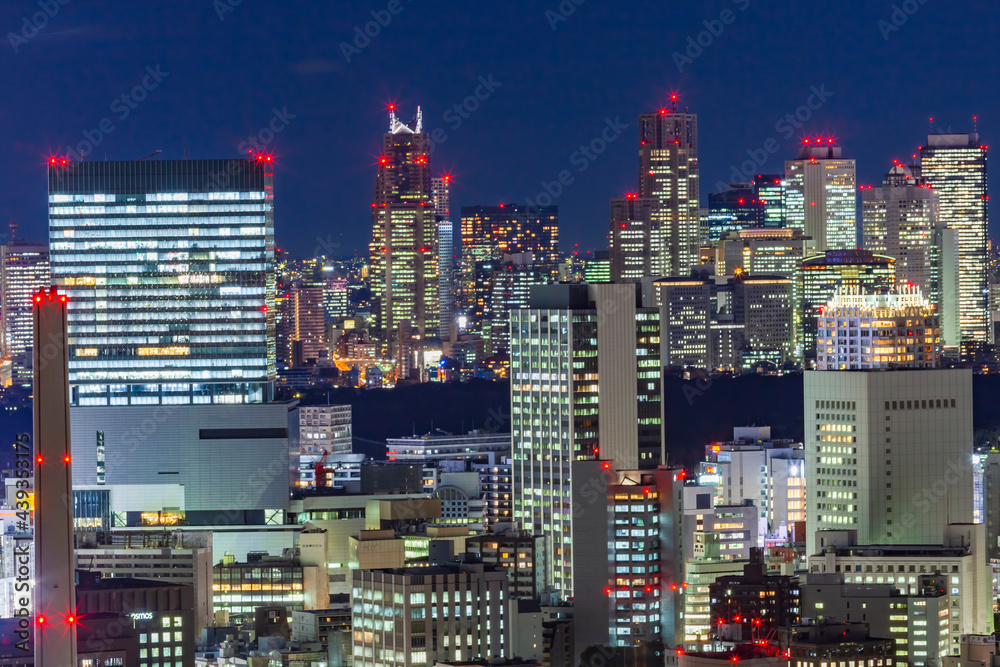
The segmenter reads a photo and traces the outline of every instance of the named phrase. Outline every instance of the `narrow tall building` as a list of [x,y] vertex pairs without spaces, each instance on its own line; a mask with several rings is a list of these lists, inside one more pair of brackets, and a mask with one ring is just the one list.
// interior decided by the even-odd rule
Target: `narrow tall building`
[[816,553],[816,530],[856,530],[859,545],[943,545],[948,524],[973,523],[972,468],[972,375],[970,369],[863,371],[806,371],[804,381],[806,450],[805,461],[808,484],[807,553]]
[[940,205],[940,224],[955,231],[957,237],[959,324],[962,341],[987,343],[989,338],[988,281],[988,226],[987,147],[980,142],[978,132],[964,134],[930,134],[926,145],[920,148],[921,176],[938,194]]
[[535,287],[531,294],[531,307],[511,312],[511,409],[514,498],[514,520],[524,529],[552,540],[552,584],[564,597],[573,597],[576,556],[572,550],[575,513],[573,507],[574,488],[573,463],[579,460],[612,460],[623,469],[654,468],[663,462],[659,309],[640,307],[637,284],[566,284]]
[[857,247],[857,193],[855,160],[842,158],[842,148],[835,145],[832,138],[805,139],[797,159],[786,161],[786,226],[802,230],[805,236],[815,239],[817,251],[853,249]]
[[450,214],[451,175],[445,174],[439,177],[432,178],[432,201],[438,226],[439,300],[440,321],[439,326],[439,336],[443,339],[448,338],[453,315],[455,295],[454,290],[455,259],[454,244],[454,228]]
[[673,107],[639,115],[639,179],[638,197],[653,199],[652,230],[649,249],[657,258],[654,262],[651,258],[652,276],[687,276],[693,267],[700,264],[700,222],[697,114],[677,110],[677,95],[672,95]]
[[282,348],[278,352],[279,361],[287,368],[297,368],[309,365],[314,365],[328,356],[325,338],[324,289],[323,284],[312,284],[297,280],[280,304],[281,316],[277,338],[281,343]]
[[422,129],[422,117],[419,107],[415,121],[408,125],[398,120],[393,105],[390,109],[390,128],[384,135],[373,199],[373,235],[370,247],[370,279],[373,323],[372,332],[379,342],[383,353],[396,360],[399,374],[404,377],[409,374],[406,352],[414,341],[438,335],[440,322],[439,301],[439,232],[432,191],[429,136]]
[[2,327],[0,331],[2,338],[2,355],[12,359],[14,384],[29,382],[31,378],[32,320],[32,295],[51,284],[49,253],[48,245],[41,244],[30,244],[16,238],[17,223],[11,223],[11,238],[8,244],[0,247],[0,298],[2,302]]

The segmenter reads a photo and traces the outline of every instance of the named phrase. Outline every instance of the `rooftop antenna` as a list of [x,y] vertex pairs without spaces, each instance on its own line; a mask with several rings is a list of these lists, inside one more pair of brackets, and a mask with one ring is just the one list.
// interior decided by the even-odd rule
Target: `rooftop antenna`
[[138,161],[142,161],[155,156],[163,152],[162,149],[159,149],[154,152],[139,159]]
[[973,124],[974,132],[978,134],[978,116],[973,116]]
[[10,220],[9,225],[10,235],[9,244],[13,245],[15,241],[16,237],[16,233],[18,228],[18,224],[16,220]]
[[417,109],[415,133],[422,133],[422,111],[420,106],[418,106]]
[[929,121],[929,129],[931,134],[934,134],[933,124],[934,118],[930,116]]

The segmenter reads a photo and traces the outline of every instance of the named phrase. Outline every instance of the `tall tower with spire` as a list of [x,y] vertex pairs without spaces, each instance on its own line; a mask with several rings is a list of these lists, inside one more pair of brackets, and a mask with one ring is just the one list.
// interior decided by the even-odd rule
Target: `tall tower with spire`
[[397,118],[395,104],[389,104],[389,131],[384,134],[373,199],[373,233],[370,248],[370,278],[373,320],[373,332],[379,341],[382,353],[397,361],[398,378],[415,378],[414,353],[420,349],[422,340],[438,335],[439,326],[439,247],[438,224],[434,209],[429,136],[423,132],[421,111],[418,106],[415,120],[407,125]]

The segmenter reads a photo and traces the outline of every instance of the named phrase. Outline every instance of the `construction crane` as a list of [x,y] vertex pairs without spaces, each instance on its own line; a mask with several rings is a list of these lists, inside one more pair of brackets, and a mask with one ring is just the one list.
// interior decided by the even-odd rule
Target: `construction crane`
[[314,485],[317,489],[322,486],[326,486],[326,469],[325,464],[328,456],[328,452],[324,451],[320,459],[314,464]]

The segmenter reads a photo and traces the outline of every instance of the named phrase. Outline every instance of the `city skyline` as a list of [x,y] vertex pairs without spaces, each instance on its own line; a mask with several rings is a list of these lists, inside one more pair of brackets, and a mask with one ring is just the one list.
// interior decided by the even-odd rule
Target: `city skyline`
[[[484,23],[482,9],[435,23],[427,18],[435,9],[410,13],[405,4],[364,48],[354,47],[355,34],[383,8],[358,5],[340,11],[263,8],[244,2],[194,8],[166,7],[155,24],[142,10],[66,5],[24,44],[21,19],[35,5],[3,7],[0,20],[16,38],[9,46],[13,65],[3,75],[14,89],[27,90],[0,133],[9,149],[14,182],[1,215],[20,221],[24,238],[44,238],[44,208],[36,204],[46,157],[93,144],[89,159],[136,159],[162,149],[166,159],[236,157],[257,145],[275,153],[277,179],[285,194],[277,243],[300,255],[333,248],[337,254],[365,254],[366,191],[377,161],[385,104],[393,100],[408,113],[421,104],[434,142],[433,162],[454,175],[453,207],[532,201],[566,169],[573,180],[556,199],[565,222],[564,247],[602,248],[607,231],[606,202],[634,189],[636,119],[680,95],[679,105],[699,114],[702,205],[718,183],[778,171],[785,160],[794,158],[803,135],[832,135],[858,165],[858,184],[878,184],[887,161],[907,158],[929,131],[971,132],[975,115],[987,143],[996,123],[986,114],[996,93],[984,86],[995,49],[980,31],[965,28],[943,8],[923,5],[897,27],[892,22],[892,8],[849,2],[835,9],[762,7],[741,2],[652,9],[641,20],[670,26],[650,40],[632,40],[639,10],[580,5],[570,14],[515,1]],[[40,90],[29,85],[53,62],[71,53],[94,59],[96,72],[69,79],[57,73],[53,86]],[[614,63],[575,44],[580,36],[601,28],[627,46]],[[403,56],[416,44],[408,26],[460,35],[452,47],[432,38],[420,64]],[[928,63],[892,63],[890,54],[946,43],[963,45]],[[827,26],[815,36],[815,58],[801,59],[794,40],[771,39],[778,27],[785,36],[815,25]],[[126,37],[114,62],[107,61],[100,47],[103,36],[133,24],[144,40]],[[507,62],[490,55],[495,34],[512,34],[526,54]],[[731,62],[741,59],[776,64],[782,77],[747,77]],[[185,54],[168,47],[181,30],[208,46]],[[578,150],[602,135],[609,122],[628,126],[605,132],[601,153]],[[869,75],[866,56],[884,51],[888,65]],[[201,65],[207,60],[232,71],[220,81]],[[848,31],[871,47],[854,53],[845,47]],[[217,87],[220,101],[193,98],[192,91]],[[274,27],[305,36],[293,49]],[[59,101],[67,95],[84,100],[68,112]],[[459,67],[448,67],[456,50],[467,56]],[[442,73],[429,78],[417,76],[423,66]],[[727,8],[735,19],[725,25],[718,17]],[[328,197],[337,201],[338,214],[329,213]],[[961,66],[974,58],[988,69]],[[328,26],[320,40],[310,26]],[[622,72],[621,59],[640,64]]]

